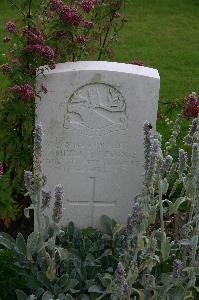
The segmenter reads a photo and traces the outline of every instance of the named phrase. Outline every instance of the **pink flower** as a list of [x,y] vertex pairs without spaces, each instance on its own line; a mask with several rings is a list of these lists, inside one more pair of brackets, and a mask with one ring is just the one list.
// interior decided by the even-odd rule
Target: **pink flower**
[[24,36],[25,34],[27,35],[29,44],[43,44],[44,40],[42,33],[35,28],[28,29],[27,25],[23,31]]
[[16,33],[17,29],[16,28],[16,24],[14,22],[10,21],[6,23],[5,30],[8,32],[12,33]]
[[84,28],[89,29],[95,28],[94,27],[94,23],[91,21],[84,21],[83,26]]
[[46,95],[48,91],[47,86],[46,86],[42,84],[41,85],[41,89]]
[[54,53],[53,49],[48,46],[44,46],[43,48],[42,46],[42,51],[41,53],[46,60],[53,60],[54,58]]
[[199,112],[199,102],[196,95],[194,93],[190,95],[185,98],[186,102],[186,106],[182,114],[183,114],[183,116],[190,118],[196,118],[198,116]]
[[5,36],[3,39],[3,42],[6,43],[10,42],[11,41],[10,37]]
[[0,163],[0,179],[1,179],[4,173],[3,163],[1,161]]
[[133,60],[135,61],[130,61],[129,64],[137,65],[140,66],[144,66],[144,63],[141,61]]
[[11,88],[10,89],[11,92],[15,94],[18,94],[23,102],[26,103],[32,98],[33,99],[35,99],[35,93],[31,85],[27,83],[23,85],[16,85]]
[[45,46],[40,44],[32,44],[28,45],[25,49],[24,47],[24,51],[28,52],[29,53],[36,52],[36,53],[41,55],[45,60],[49,60],[51,63],[54,62],[54,57],[55,57],[53,49],[52,50],[49,46]]
[[62,4],[63,6],[63,2],[60,0],[51,0],[50,3],[50,9],[54,11],[60,8],[61,6]]
[[85,12],[89,13],[95,6],[95,4],[93,0],[83,0],[81,4],[81,5]]
[[80,45],[83,46],[84,46],[87,40],[85,36],[79,36],[77,39]]
[[60,12],[59,10],[61,20],[66,24],[72,25],[74,26],[78,26],[81,22],[81,17],[78,12],[76,8],[68,6],[69,5],[64,5],[60,8]]
[[2,67],[2,71],[4,74],[9,73],[9,71],[10,69],[8,64],[3,64]]

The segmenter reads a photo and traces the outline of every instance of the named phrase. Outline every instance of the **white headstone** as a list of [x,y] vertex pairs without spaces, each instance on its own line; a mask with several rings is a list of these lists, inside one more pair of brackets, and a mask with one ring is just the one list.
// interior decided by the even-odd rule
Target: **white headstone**
[[39,76],[37,85],[43,84],[48,86],[48,93],[37,101],[37,122],[42,122],[44,130],[43,147],[43,166],[44,172],[48,179],[47,184],[48,188],[53,191],[56,184],[63,184],[65,195],[63,204],[65,208],[62,224],[66,225],[70,220],[80,227],[93,226],[100,226],[100,217],[104,214],[114,218],[119,222],[125,223],[134,198],[140,191],[142,183],[144,155],[143,142],[143,124],[146,119],[155,127],[156,121],[160,81],[158,71],[154,69],[126,64],[110,62],[71,62],[57,65],[55,69],[45,73],[45,77]]

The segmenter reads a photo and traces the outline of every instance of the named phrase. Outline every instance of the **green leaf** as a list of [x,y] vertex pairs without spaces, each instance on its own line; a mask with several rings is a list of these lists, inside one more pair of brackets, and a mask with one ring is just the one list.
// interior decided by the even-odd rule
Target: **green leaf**
[[27,249],[25,240],[22,234],[20,233],[18,233],[16,240],[16,245],[20,252],[21,253],[25,256],[27,255]]
[[145,243],[144,242],[144,238],[142,236],[138,236],[137,239],[137,247],[138,251],[142,251],[144,248]]
[[42,299],[43,300],[47,300],[54,299],[53,295],[48,291],[47,291],[43,294]]
[[139,300],[144,300],[145,298],[145,296],[143,292],[137,289],[133,288],[132,291],[133,292],[137,294],[138,294],[139,298]]
[[79,281],[76,279],[70,279],[68,280],[67,289],[72,289],[76,287],[78,285]]
[[169,184],[166,178],[165,178],[162,180],[161,181],[162,193],[165,194],[166,194],[168,190]]
[[35,292],[35,296],[38,297],[39,297],[46,291],[42,288],[41,288],[37,289],[37,291]]
[[174,203],[170,203],[169,208],[169,214],[172,214],[177,213],[180,206],[180,205],[186,201],[186,197],[181,197],[177,199]]
[[27,300],[28,296],[21,290],[16,289],[18,290],[14,291],[16,292],[17,298],[19,300]]
[[152,206],[149,212],[149,218],[148,216],[149,222],[149,224],[154,224],[156,220],[157,210],[156,211],[156,206]]
[[15,244],[15,241],[13,237],[12,239],[12,236],[4,232],[0,232],[0,238],[2,236],[3,237],[10,241],[11,243]]
[[0,245],[1,245],[8,249],[12,250],[14,248],[15,242],[14,240],[14,242],[11,240],[9,235],[2,233],[0,233]]
[[122,230],[126,227],[125,226],[124,224],[116,224],[113,229],[113,242],[115,240],[118,234],[122,231],[124,231]]
[[46,272],[46,277],[51,281],[53,281],[55,279],[56,275],[56,265],[52,260]]
[[133,286],[131,285],[134,284],[138,277],[139,273],[139,271],[137,267],[134,269],[130,269],[127,275],[127,282],[129,286]]
[[57,283],[61,288],[67,287],[69,278],[69,275],[67,274],[62,275],[58,280]]
[[192,249],[197,248],[198,240],[198,235],[195,235],[191,238],[190,243],[190,248]]
[[56,250],[58,253],[61,261],[66,260],[67,259],[69,254],[68,250],[60,247],[57,247]]
[[112,234],[113,230],[113,229],[117,223],[115,220],[106,215],[102,215],[101,218],[102,222],[105,226],[109,233]]
[[170,251],[170,245],[169,241],[166,236],[165,231],[161,236],[161,252],[163,260],[165,260],[169,257]]
[[33,232],[28,236],[27,243],[27,249],[31,254],[32,256],[35,252],[36,254],[37,249],[41,248],[40,247],[40,242],[39,244],[40,238],[40,234],[37,232]]
[[105,291],[101,289],[103,288],[102,287],[98,285],[94,285],[92,286],[88,289],[89,294],[90,293],[96,293],[101,294]]
[[192,287],[196,290],[196,291],[199,295],[199,287],[195,286]]
[[73,298],[70,294],[66,294],[65,298],[63,299],[66,300],[75,300],[75,298]]
[[51,289],[51,283],[46,276],[47,275],[43,272],[41,271],[37,273],[37,279],[42,285],[48,289]]
[[184,240],[180,240],[178,243],[181,245],[186,246],[190,246],[190,242],[192,242],[188,239],[182,239]]

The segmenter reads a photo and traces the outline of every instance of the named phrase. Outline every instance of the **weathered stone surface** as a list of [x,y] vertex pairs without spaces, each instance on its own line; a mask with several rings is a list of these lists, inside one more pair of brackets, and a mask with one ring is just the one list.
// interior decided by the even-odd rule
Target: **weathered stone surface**
[[120,222],[125,223],[134,197],[140,190],[142,181],[144,154],[143,147],[143,122],[148,119],[155,127],[159,92],[159,78],[158,71],[153,69],[125,64],[106,62],[77,62],[73,63],[66,63],[57,65],[56,69],[45,73],[45,78],[39,75],[38,86],[43,83],[48,86],[48,93],[37,101],[37,122],[41,121],[44,129],[43,150],[43,169],[48,178],[47,186],[52,190],[56,184],[61,183],[64,187],[65,192],[64,205],[65,209],[62,223],[66,224],[71,220],[79,226],[100,226],[100,217],[104,214],[111,216]]

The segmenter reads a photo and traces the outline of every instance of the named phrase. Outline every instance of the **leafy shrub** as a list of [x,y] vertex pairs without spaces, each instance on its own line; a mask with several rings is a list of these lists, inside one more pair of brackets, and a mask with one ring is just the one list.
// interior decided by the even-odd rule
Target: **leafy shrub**
[[15,266],[13,258],[11,252],[8,250],[4,250],[0,249],[0,298],[1,300],[5,300],[9,299],[10,300],[14,300],[16,299],[16,295],[15,291],[17,288],[24,289],[25,289],[25,283],[24,279],[20,276],[19,275],[19,269]]
[[[128,217],[125,233],[125,240],[126,244],[121,251],[120,262],[117,267],[111,299],[115,300],[124,299],[159,299],[163,300],[190,299],[199,299],[199,253],[198,249],[199,219],[199,118],[194,119],[188,133],[184,138],[185,149],[178,149],[178,157],[176,157],[176,140],[180,131],[179,121],[180,117],[178,118],[170,139],[161,150],[161,137],[157,134],[152,135],[150,123],[145,122],[144,129],[145,153],[145,177],[142,192],[135,199],[131,214]],[[191,148],[191,151],[187,152],[184,150]]]
[[0,92],[1,105],[0,110],[0,160],[3,164],[4,174],[2,178],[4,189],[0,189],[0,218],[13,218],[17,212],[17,206],[13,205],[13,201],[17,202],[19,210],[23,208],[25,202],[24,195],[25,191],[22,176],[24,169],[32,169],[32,159],[33,147],[32,134],[34,125],[35,111],[35,99],[42,93],[47,93],[48,87],[42,85],[36,89],[35,83],[37,68],[43,65],[50,68],[55,68],[55,64],[59,62],[82,60],[91,60],[110,59],[114,57],[112,46],[117,40],[117,35],[126,20],[119,13],[123,5],[125,0],[62,0],[47,0],[39,1],[25,0],[21,1],[13,0],[9,1],[18,14],[17,20],[7,22],[5,28],[6,34],[3,40],[7,46],[7,50],[5,54],[5,62],[1,67],[2,72],[5,76],[4,88]]

